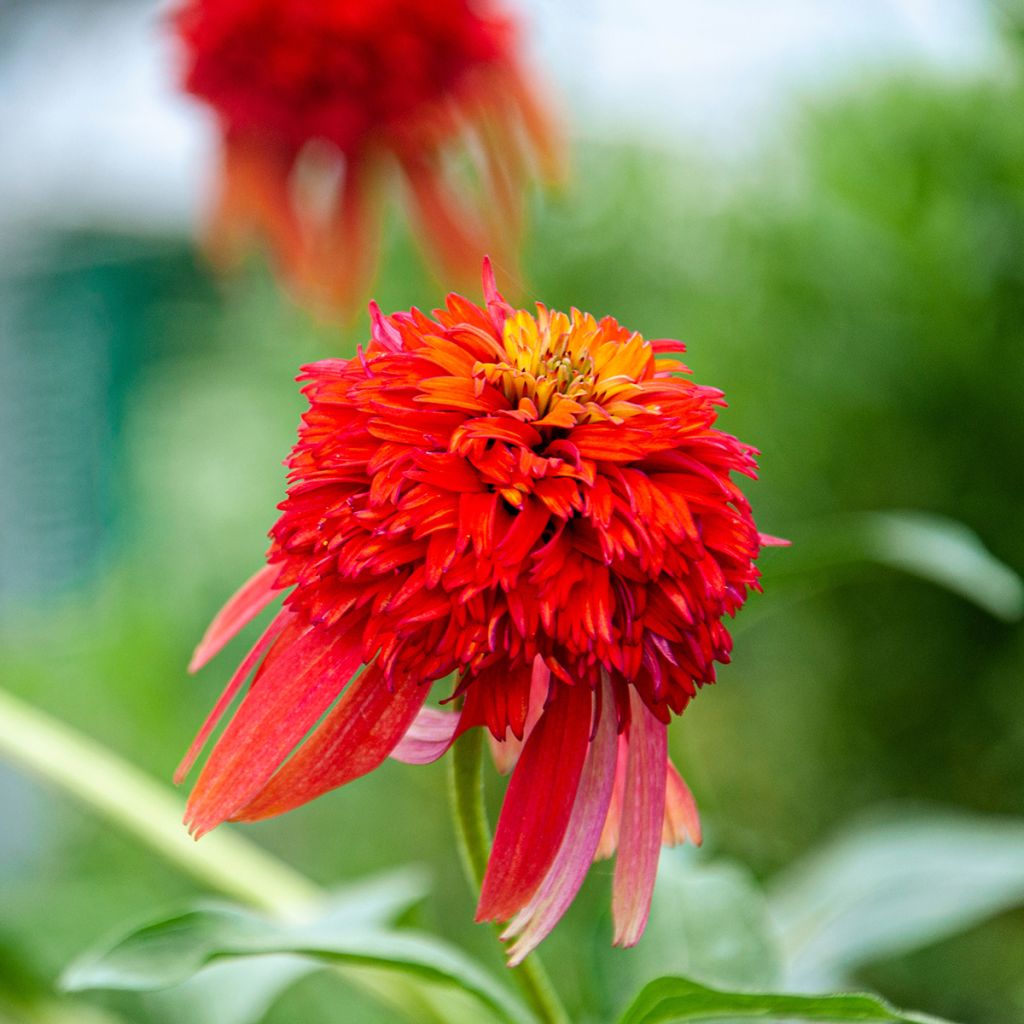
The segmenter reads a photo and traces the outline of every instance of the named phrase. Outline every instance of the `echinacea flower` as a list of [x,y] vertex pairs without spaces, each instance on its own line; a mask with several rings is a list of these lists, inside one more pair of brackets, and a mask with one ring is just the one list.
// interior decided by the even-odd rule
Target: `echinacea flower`
[[250,233],[264,237],[283,272],[303,297],[345,311],[364,293],[374,269],[381,215],[378,193],[393,170],[403,179],[421,242],[450,275],[473,273],[487,248],[514,264],[525,186],[535,168],[548,177],[558,177],[560,156],[553,127],[524,72],[517,51],[517,25],[492,2],[448,0],[185,0],[174,22],[185,52],[185,88],[215,111],[224,141],[220,202],[208,235],[212,255],[223,263],[236,260]]
[[[227,603],[198,647],[192,667],[201,666],[278,594],[284,604],[237,670],[179,770],[183,776],[249,675],[253,682],[215,746],[188,801],[187,820],[197,837],[225,820],[251,821],[282,813],[373,770],[389,755],[417,764],[436,759],[466,728],[486,727],[505,767],[513,767],[480,897],[477,919],[506,921],[514,964],[548,933],[574,898],[594,857],[617,855],[612,893],[616,943],[631,946],[645,929],[661,844],[700,839],[694,799],[667,756],[667,726],[730,654],[726,622],[757,584],[756,559],[764,543],[732,474],[754,476],[756,451],[714,426],[723,395],[688,379],[677,341],[647,340],[608,317],[512,309],[501,296],[485,263],[483,308],[453,294],[431,317],[415,309],[386,316],[372,304],[372,338],[355,358],[323,360],[301,370],[309,405],[288,463],[290,486],[271,536],[268,564]],[[454,712],[424,706],[434,683],[454,675]]]

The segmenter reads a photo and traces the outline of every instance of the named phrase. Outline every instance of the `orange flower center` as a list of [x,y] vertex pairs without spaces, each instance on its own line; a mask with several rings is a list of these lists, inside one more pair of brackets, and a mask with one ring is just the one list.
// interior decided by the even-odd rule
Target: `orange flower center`
[[473,375],[500,389],[515,405],[520,418],[535,425],[570,428],[578,423],[610,420],[619,422],[649,408],[631,401],[644,391],[638,382],[649,377],[654,365],[652,348],[639,334],[608,330],[591,316],[573,309],[571,316],[540,307],[537,318],[521,309],[507,319],[503,332],[504,358],[475,364]]

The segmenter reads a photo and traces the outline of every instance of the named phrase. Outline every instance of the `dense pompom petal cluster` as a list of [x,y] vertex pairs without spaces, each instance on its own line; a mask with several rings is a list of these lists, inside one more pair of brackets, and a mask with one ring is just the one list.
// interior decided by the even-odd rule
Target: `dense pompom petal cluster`
[[[533,161],[554,176],[558,159],[553,132],[519,65],[514,22],[491,4],[449,0],[186,0],[175,21],[186,54],[185,87],[215,109],[224,135],[224,176],[220,206],[210,237],[214,254],[232,260],[252,230],[267,238],[285,272],[305,297],[345,307],[359,297],[373,271],[379,215],[374,193],[387,164],[398,164],[425,244],[455,274],[478,265],[485,246],[497,246],[502,257],[513,261],[520,223],[522,192]],[[456,148],[469,172],[460,176],[451,167]]]
[[[277,594],[285,591],[284,606],[242,663],[182,767],[186,771],[233,697],[255,670],[254,682],[213,751],[190,798],[187,818],[197,834],[227,819],[254,820],[287,810],[371,770],[389,755],[417,764],[435,759],[468,727],[489,729],[500,767],[512,771],[478,908],[479,919],[507,921],[514,963],[547,934],[572,900],[593,858],[617,853],[612,902],[618,944],[633,944],[644,929],[661,844],[700,838],[693,797],[667,757],[667,725],[730,655],[726,622],[757,584],[755,561],[764,542],[732,474],[755,475],[755,451],[714,426],[723,395],[689,380],[675,341],[649,341],[607,317],[512,309],[498,293],[487,267],[484,308],[453,294],[431,317],[417,310],[385,316],[373,306],[372,340],[355,358],[321,361],[302,370],[309,404],[290,460],[290,484],[264,568],[227,604],[196,653],[200,665]],[[424,706],[433,682],[454,678],[450,711]]]

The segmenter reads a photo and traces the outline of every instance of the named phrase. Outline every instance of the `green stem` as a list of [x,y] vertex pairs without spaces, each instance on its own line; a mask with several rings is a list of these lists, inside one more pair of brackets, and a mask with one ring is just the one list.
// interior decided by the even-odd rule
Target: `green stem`
[[36,775],[68,792],[208,887],[280,916],[293,917],[317,906],[326,894],[316,885],[251,842],[223,828],[196,843],[188,835],[182,824],[184,803],[165,787],[99,744],[0,689],[0,753]]
[[[454,745],[449,756],[449,789],[455,828],[464,869],[472,890],[477,894],[481,888],[491,845],[491,839],[484,798],[482,766],[483,762],[484,736],[482,728],[465,732]],[[540,960],[534,952],[510,972],[543,1024],[570,1024],[570,1020]]]

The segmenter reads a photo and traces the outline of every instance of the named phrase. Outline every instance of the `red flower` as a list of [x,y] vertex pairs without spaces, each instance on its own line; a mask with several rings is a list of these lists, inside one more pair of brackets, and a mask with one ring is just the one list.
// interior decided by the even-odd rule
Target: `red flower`
[[[197,649],[194,666],[201,665],[281,591],[285,604],[236,673],[180,769],[186,772],[226,707],[254,669],[254,682],[212,753],[189,800],[187,819],[198,836],[226,819],[253,820],[284,812],[374,769],[389,755],[418,764],[440,756],[460,731],[482,725],[492,733],[505,768],[514,765],[477,911],[480,920],[509,920],[513,963],[547,935],[576,893],[592,859],[618,851],[613,890],[616,943],[630,946],[644,931],[661,843],[700,839],[693,797],[667,758],[667,725],[729,656],[731,642],[723,618],[739,609],[758,577],[754,562],[764,542],[731,473],[755,474],[754,450],[714,427],[722,393],[690,382],[678,360],[679,341],[648,341],[609,318],[537,308],[536,315],[506,305],[485,266],[486,309],[453,294],[431,318],[417,310],[385,316],[373,305],[372,339],[355,359],[315,362],[301,372],[309,402],[290,460],[290,484],[265,567],[227,604]],[[461,708],[454,713],[424,707],[432,684],[455,673]]]
[[518,65],[512,19],[491,6],[457,0],[186,0],[175,21],[186,51],[185,88],[215,109],[225,139],[222,194],[210,236],[214,256],[233,261],[253,228],[268,240],[285,273],[306,296],[346,308],[362,295],[374,270],[380,215],[375,194],[387,163],[395,163],[405,179],[424,245],[454,274],[476,268],[487,245],[513,263],[519,235],[522,194],[533,156],[551,176],[557,174],[558,157],[551,127]]

